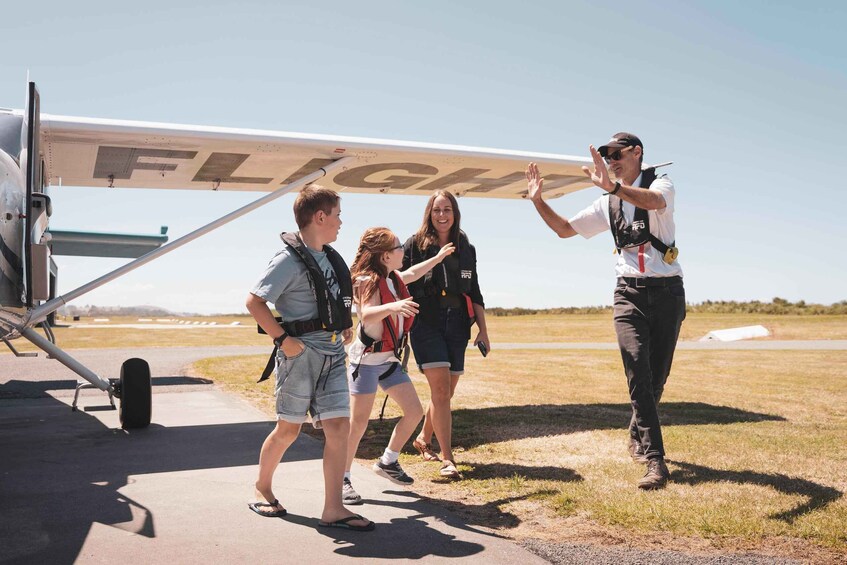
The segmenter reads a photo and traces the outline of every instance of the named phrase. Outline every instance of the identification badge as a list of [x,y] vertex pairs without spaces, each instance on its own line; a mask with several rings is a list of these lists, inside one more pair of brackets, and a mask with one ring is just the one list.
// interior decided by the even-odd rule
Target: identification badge
[[668,264],[672,264],[677,258],[679,254],[678,248],[674,247],[669,247],[665,253],[663,257],[664,262]]

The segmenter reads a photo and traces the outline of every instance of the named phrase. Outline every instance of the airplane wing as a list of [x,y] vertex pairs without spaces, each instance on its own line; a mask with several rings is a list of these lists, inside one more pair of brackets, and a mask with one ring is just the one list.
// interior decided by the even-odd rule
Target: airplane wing
[[525,168],[529,160],[539,163],[544,174],[544,194],[550,199],[591,185],[580,166],[591,164],[589,159],[572,156],[425,143],[254,130],[41,115],[41,147],[44,157],[44,175],[50,185],[221,190],[270,191],[300,178],[341,157],[352,156],[357,160],[353,164],[321,180],[320,184],[340,192],[426,195],[437,189],[448,190],[459,196],[498,198],[524,198],[526,193]]

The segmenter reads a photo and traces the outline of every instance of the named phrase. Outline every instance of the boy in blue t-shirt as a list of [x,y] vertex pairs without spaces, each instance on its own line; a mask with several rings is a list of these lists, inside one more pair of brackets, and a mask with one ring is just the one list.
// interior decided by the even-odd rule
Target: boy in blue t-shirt
[[[349,284],[349,273],[344,266],[334,267],[327,254],[338,254],[326,245],[336,240],[342,223],[339,196],[333,191],[313,185],[301,191],[294,203],[294,213],[299,229],[297,240],[308,255],[302,259],[288,244],[272,259],[265,273],[248,295],[246,306],[258,324],[274,341],[279,348],[275,386],[277,425],[264,441],[259,457],[259,475],[255,485],[258,496],[265,500],[248,504],[253,511],[264,517],[280,517],[288,513],[272,492],[273,474],[286,450],[296,439],[308,412],[316,428],[323,428],[325,435],[324,462],[325,500],[319,526],[344,528],[359,531],[372,531],[374,523],[346,509],[342,503],[342,489],[350,415],[344,344],[353,337],[350,329],[329,331],[316,321],[326,318],[316,294],[325,288],[328,301],[337,301],[343,283]],[[292,336],[277,322],[268,305],[269,301],[273,303]],[[311,259],[312,269],[308,269],[303,259]],[[349,316],[349,303],[345,314]]]

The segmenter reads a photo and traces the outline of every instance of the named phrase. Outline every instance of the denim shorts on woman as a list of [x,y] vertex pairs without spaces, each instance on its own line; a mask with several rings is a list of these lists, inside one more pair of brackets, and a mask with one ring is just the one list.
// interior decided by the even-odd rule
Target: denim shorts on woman
[[[350,394],[356,395],[363,394],[375,394],[378,386],[384,391],[398,384],[412,383],[408,373],[404,370],[399,362],[374,365],[350,365],[347,371]],[[354,371],[356,375],[354,380]]]
[[470,323],[466,309],[461,308],[440,308],[434,325],[417,316],[410,333],[410,340],[417,364],[420,370],[442,367],[447,367],[452,375],[461,375],[464,371],[464,358],[470,336]]
[[305,422],[307,412],[311,415],[313,426],[321,429],[323,420],[350,416],[349,399],[345,362],[347,354],[325,355],[306,345],[302,353],[288,359],[280,349],[277,358],[277,368],[275,392],[276,398],[276,410],[278,419],[288,422],[298,424]]

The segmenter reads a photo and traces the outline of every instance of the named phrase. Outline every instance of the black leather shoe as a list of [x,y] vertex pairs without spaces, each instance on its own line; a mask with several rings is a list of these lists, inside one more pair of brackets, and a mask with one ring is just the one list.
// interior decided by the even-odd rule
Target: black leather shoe
[[630,455],[634,462],[641,463],[646,463],[649,461],[646,457],[644,452],[643,447],[640,442],[636,439],[630,437],[628,447]]
[[643,478],[637,484],[638,488],[648,490],[660,489],[665,487],[669,479],[670,474],[668,469],[662,458],[656,458],[648,460],[647,467],[647,471]]

